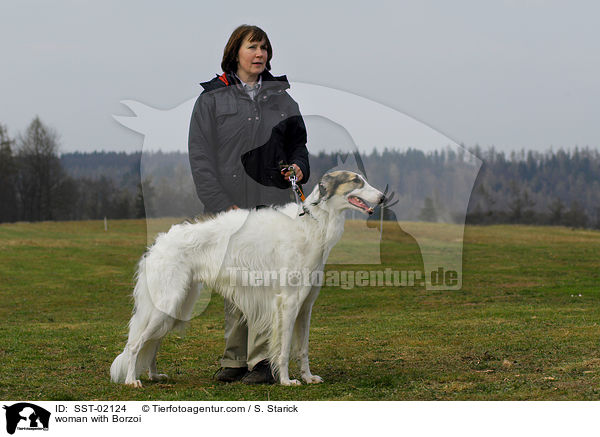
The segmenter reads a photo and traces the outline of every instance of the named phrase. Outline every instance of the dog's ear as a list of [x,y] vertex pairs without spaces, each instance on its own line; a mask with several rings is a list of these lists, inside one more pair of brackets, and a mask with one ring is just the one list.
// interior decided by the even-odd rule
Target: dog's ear
[[318,185],[319,191],[319,196],[317,202],[315,202],[315,204],[327,199],[330,197],[331,185],[331,177],[329,174],[325,174],[321,179]]
[[325,197],[327,193],[327,189],[325,187],[322,182],[319,182],[319,197],[320,199]]

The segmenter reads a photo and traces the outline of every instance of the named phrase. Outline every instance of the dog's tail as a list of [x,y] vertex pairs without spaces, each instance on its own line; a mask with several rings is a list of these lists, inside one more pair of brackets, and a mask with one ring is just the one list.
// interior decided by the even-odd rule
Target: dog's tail
[[[137,354],[135,375],[136,379],[143,370],[148,369],[154,357],[160,341],[173,326],[174,320],[165,314],[156,309],[149,292],[146,270],[147,259],[145,255],[139,262],[136,277],[136,285],[133,292],[134,302],[134,308],[132,317],[129,323],[129,331],[128,340],[123,352],[114,359],[110,370],[111,380],[116,383],[121,383],[125,382],[129,365],[132,358],[130,348],[139,343],[140,339],[151,323],[157,327],[153,330],[152,341],[146,341]],[[157,317],[160,321],[157,325]]]
[[117,383],[124,383],[126,377],[129,360],[127,356],[127,351],[125,350],[120,354],[116,357],[112,364],[110,369],[111,381]]

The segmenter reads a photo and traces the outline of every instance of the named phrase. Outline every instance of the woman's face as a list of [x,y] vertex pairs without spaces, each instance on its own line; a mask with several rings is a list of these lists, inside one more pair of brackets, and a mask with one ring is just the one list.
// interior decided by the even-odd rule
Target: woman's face
[[260,41],[249,41],[249,37],[248,35],[241,45],[238,54],[238,68],[237,75],[245,82],[252,81],[256,81],[258,77],[265,69],[268,55],[266,42],[264,39]]

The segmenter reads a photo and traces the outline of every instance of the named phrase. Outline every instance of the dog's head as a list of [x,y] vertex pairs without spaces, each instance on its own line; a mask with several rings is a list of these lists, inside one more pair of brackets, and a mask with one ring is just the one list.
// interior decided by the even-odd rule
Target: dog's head
[[323,176],[318,185],[319,194],[316,203],[326,202],[328,206],[337,210],[350,209],[354,209],[370,215],[373,213],[373,206],[385,202],[385,195],[371,186],[367,182],[362,176],[356,173],[348,171],[334,171]]

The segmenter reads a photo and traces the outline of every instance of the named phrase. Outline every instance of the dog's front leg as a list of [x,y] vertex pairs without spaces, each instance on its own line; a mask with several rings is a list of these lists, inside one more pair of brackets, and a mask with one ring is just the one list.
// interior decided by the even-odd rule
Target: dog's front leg
[[280,385],[300,385],[299,380],[289,380],[289,359],[294,326],[298,312],[298,303],[297,298],[291,297],[289,302],[283,302],[280,315],[281,318],[280,323],[280,352],[277,361]]
[[301,376],[304,381],[309,384],[314,383],[320,383],[324,381],[320,376],[311,374],[308,355],[309,345],[309,332],[312,307],[318,295],[318,289],[313,289],[302,307],[297,318],[294,333],[295,348],[297,351],[301,372]]

